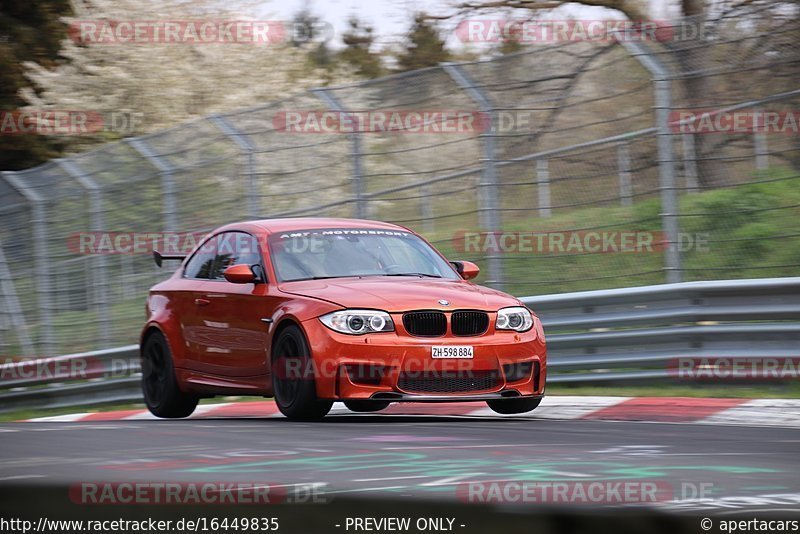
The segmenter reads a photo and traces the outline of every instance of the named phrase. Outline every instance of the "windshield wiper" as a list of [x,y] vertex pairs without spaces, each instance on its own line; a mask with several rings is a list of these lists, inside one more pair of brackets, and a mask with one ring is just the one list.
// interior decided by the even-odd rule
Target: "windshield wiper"
[[353,274],[351,275],[346,275],[324,276],[316,276],[296,279],[284,280],[284,282],[304,281],[315,280],[320,280],[340,278],[356,277],[375,276],[371,274]]
[[434,274],[415,272],[409,273],[389,273],[381,275],[383,276],[414,276],[434,278],[442,278],[442,276]]

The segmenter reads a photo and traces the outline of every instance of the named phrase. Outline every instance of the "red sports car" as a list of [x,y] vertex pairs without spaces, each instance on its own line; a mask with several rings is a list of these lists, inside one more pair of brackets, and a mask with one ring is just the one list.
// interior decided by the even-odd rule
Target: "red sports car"
[[395,224],[361,220],[320,218],[299,218],[251,221],[227,225],[211,232],[189,256],[154,254],[158,265],[164,260],[182,260],[181,266],[170,278],[152,288],[147,301],[147,321],[141,335],[142,385],[148,410],[159,417],[176,418],[191,415],[200,398],[227,395],[273,396],[281,412],[292,419],[323,418],[337,399],[356,412],[378,411],[395,402],[486,401],[491,409],[503,414],[527,412],[537,407],[545,391],[546,349],[541,322],[516,297],[468,282],[479,274],[478,266],[467,261],[449,262],[417,233]]

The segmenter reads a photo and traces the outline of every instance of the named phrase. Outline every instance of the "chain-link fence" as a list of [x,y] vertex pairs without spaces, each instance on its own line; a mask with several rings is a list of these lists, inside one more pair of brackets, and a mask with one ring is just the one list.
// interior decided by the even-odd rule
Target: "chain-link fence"
[[[204,118],[155,134],[127,140],[22,172],[4,172],[0,181],[0,345],[3,355],[51,355],[136,342],[142,318],[145,291],[169,273],[154,266],[149,252],[131,245],[132,240],[167,239],[166,234],[195,236],[224,223],[251,218],[324,215],[374,218],[403,224],[421,233],[451,258],[476,261],[482,268],[480,282],[521,296],[701,279],[787,276],[796,274],[800,259],[797,224],[800,213],[798,112],[800,101],[800,23],[796,9],[783,3],[756,1],[741,9],[716,12],[659,30],[669,36],[656,40],[609,39],[540,45],[487,61],[444,65],[342,87],[316,89],[256,108]],[[442,123],[441,117],[456,117],[457,126]]]

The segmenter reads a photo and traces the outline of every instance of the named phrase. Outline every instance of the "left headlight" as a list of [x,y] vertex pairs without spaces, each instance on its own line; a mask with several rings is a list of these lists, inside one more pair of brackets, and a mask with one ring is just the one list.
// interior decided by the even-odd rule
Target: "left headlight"
[[382,332],[389,332],[394,331],[394,325],[390,315],[386,312],[377,310],[362,310],[352,309],[350,310],[342,310],[334,312],[321,316],[320,319],[324,325],[333,330],[342,333],[355,335]]
[[508,308],[499,309],[495,328],[499,330],[511,330],[519,332],[524,332],[531,329],[534,323],[532,315],[528,309],[524,307],[508,307]]

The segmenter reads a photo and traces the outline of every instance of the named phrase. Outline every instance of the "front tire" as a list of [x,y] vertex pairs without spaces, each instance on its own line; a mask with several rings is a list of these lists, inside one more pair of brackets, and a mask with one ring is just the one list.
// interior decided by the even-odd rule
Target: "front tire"
[[519,398],[515,399],[508,399],[488,400],[487,404],[494,412],[505,415],[510,414],[516,414],[529,412],[538,407],[541,401],[541,398]]
[[316,394],[316,386],[310,349],[300,328],[295,325],[290,325],[281,331],[275,341],[272,360],[272,381],[275,401],[281,413],[290,419],[305,420],[322,419],[330,410],[334,401],[319,399]]
[[161,418],[185,418],[193,413],[199,401],[198,397],[182,392],[179,388],[176,377],[171,353],[167,341],[159,331],[148,337],[142,349],[142,387],[145,403],[149,411],[154,415]]

